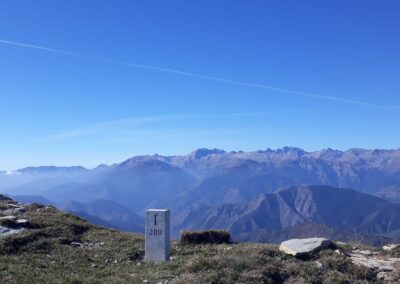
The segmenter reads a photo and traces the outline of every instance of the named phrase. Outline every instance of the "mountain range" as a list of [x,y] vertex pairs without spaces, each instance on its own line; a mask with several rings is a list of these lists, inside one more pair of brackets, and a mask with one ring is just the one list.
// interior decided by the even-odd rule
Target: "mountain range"
[[348,239],[361,237],[370,242],[377,242],[382,239],[400,237],[400,223],[395,220],[400,218],[400,150],[377,150],[351,149],[344,151],[327,149],[310,153],[291,146],[275,150],[270,149],[248,152],[238,151],[228,152],[217,149],[200,149],[183,156],[165,156],[159,155],[137,156],[113,165],[101,165],[93,169],[78,167],[31,167],[9,172],[0,172],[0,191],[26,202],[44,202],[78,214],[97,224],[121,229],[127,231],[142,231],[144,210],[151,207],[167,207],[172,209],[173,235],[184,229],[222,228],[231,230],[236,240],[255,241],[278,241],[288,235],[298,235],[313,231],[323,234],[334,234],[337,238]]

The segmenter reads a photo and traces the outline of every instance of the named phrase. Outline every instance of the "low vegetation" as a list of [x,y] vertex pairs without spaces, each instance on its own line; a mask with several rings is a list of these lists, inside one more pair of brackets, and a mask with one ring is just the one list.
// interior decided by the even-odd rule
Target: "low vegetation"
[[142,235],[121,232],[95,226],[76,216],[62,212],[50,206],[31,205],[25,207],[25,212],[19,212],[16,217],[30,220],[31,228],[25,229],[20,233],[0,238],[0,283],[205,283],[362,283],[377,283],[377,275],[371,270],[357,266],[332,250],[321,251],[311,259],[304,261],[286,255],[280,252],[277,245],[243,243],[239,244],[224,243],[220,244],[204,244],[207,240],[211,242],[224,242],[230,239],[225,232],[194,234],[185,232],[182,242],[173,241],[171,245],[171,261],[163,263],[144,262],[144,240]]

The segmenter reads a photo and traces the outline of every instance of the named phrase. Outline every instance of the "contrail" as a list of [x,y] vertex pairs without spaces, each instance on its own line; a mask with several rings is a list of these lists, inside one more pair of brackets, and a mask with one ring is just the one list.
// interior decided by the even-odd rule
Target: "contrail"
[[[53,134],[35,138],[32,140],[41,142],[45,141],[62,140],[78,137],[94,135],[116,129],[130,128],[134,126],[156,123],[163,121],[199,119],[207,119],[233,117],[267,116],[270,115],[299,114],[309,113],[310,111],[295,110],[291,111],[278,111],[256,112],[242,112],[219,114],[192,114],[168,115],[148,116],[132,117],[84,125],[78,128]],[[311,112],[314,113],[317,111],[312,110]]]
[[254,83],[242,81],[231,80],[200,74],[167,68],[155,66],[133,63],[112,59],[94,56],[73,52],[58,49],[35,45],[5,40],[0,39],[0,43],[22,47],[35,49],[62,54],[82,57],[112,63],[125,65],[145,69],[158,71],[171,73],[203,79],[231,84],[251,87],[265,89],[289,94],[318,99],[333,101],[350,104],[386,110],[396,110],[400,109],[400,106],[388,106],[375,104],[361,101],[353,100],[332,96],[321,95],[300,91],[286,89],[263,84]]

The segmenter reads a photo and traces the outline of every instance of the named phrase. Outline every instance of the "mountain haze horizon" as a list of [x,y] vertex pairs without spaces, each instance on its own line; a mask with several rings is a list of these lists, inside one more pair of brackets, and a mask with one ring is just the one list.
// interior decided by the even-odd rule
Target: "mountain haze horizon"
[[[274,150],[270,149],[246,152],[201,148],[184,155],[166,156],[157,154],[134,156],[114,165],[103,165],[90,169],[78,166],[70,167],[28,167],[12,172],[0,172],[0,191],[24,202],[42,202],[79,215],[96,224],[128,231],[143,231],[143,212],[149,208],[170,208],[172,213],[172,234],[176,237],[180,230],[217,228],[230,230],[236,240],[249,241],[278,241],[287,236],[304,235],[306,231],[318,235],[331,234],[346,241],[358,238],[361,230],[365,232],[365,242],[374,244],[400,238],[400,224],[385,221],[400,217],[400,149],[378,149],[370,150],[353,148],[343,151],[330,149],[308,152],[296,147],[284,147]],[[331,210],[329,214],[323,211],[335,197],[342,202],[336,202],[338,210]],[[356,212],[363,211],[363,207],[376,208],[376,212],[366,211],[363,218]],[[311,211],[307,211],[295,206],[296,202],[305,202]],[[283,198],[283,192],[290,192],[294,199]],[[354,198],[364,200],[369,204],[357,203]],[[341,210],[348,212],[348,216],[338,215]],[[339,222],[332,222],[332,218],[338,218]],[[276,216],[271,221],[268,216]],[[362,218],[370,219],[364,222]]]
[[199,155],[204,155],[204,153],[212,154],[243,153],[277,152],[290,150],[295,151],[299,151],[299,153],[308,154],[322,152],[334,152],[341,153],[360,150],[365,151],[398,151],[400,148],[372,148],[354,147],[343,149],[337,149],[329,147],[318,150],[305,150],[301,147],[291,146],[282,146],[284,147],[249,150],[226,150],[219,148],[213,148],[203,147],[197,148],[185,154],[161,154],[157,153],[149,154],[141,154],[133,155],[125,159],[108,164],[104,163],[97,164],[93,166],[84,166],[79,164],[63,165],[45,164],[47,165],[29,165],[13,169],[4,169],[0,168],[0,173],[6,173],[10,174],[22,171],[22,172],[38,170],[56,170],[64,169],[72,171],[81,169],[84,170],[95,170],[101,168],[112,166],[133,158],[156,157],[167,157],[171,158],[176,157],[187,156],[192,154],[203,153]]

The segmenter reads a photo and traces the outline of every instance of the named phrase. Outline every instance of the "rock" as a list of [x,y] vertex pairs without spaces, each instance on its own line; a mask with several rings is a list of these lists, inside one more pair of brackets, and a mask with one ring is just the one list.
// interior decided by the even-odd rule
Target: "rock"
[[16,220],[16,217],[12,215],[8,215],[10,216],[6,216],[0,217],[0,220]]
[[83,244],[79,242],[74,241],[70,243],[71,246],[78,247],[83,247]]
[[383,271],[384,272],[390,272],[395,270],[395,265],[397,261],[391,260],[385,260],[373,258],[355,257],[351,257],[352,262],[357,265],[363,266],[368,268],[373,269],[379,272]]
[[23,228],[13,229],[2,226],[0,226],[0,238],[4,237],[9,235],[18,233],[24,230]]
[[400,246],[400,244],[388,244],[382,247],[383,249],[383,250],[387,251],[391,251],[396,248]]
[[14,207],[3,211],[3,214],[6,215],[11,215],[20,213],[24,213],[25,212],[25,208],[23,207]]
[[358,250],[354,250],[349,253],[349,256],[354,257],[362,258],[364,257],[368,257],[379,254],[376,252],[372,252],[368,250],[362,250],[356,249]]
[[390,272],[386,272],[380,271],[382,272],[377,273],[377,280],[383,281],[386,282],[393,282],[396,280],[389,274],[391,274]]
[[12,208],[21,208],[21,206],[16,204],[9,203],[5,205]]
[[313,262],[315,263],[317,268],[322,268],[322,266],[323,266],[321,262],[317,261]]
[[30,223],[30,221],[26,219],[20,219],[16,220],[16,223],[21,225],[25,225]]
[[25,208],[21,207],[17,208],[15,208],[14,211],[16,213],[22,213],[26,211]]
[[335,252],[337,254],[343,256],[345,255],[343,252],[338,249],[336,249]]
[[287,254],[292,255],[296,257],[304,257],[309,256],[323,249],[334,248],[335,244],[331,241],[327,239],[323,238],[309,238],[305,239],[293,239],[285,241],[280,244],[279,250]]

